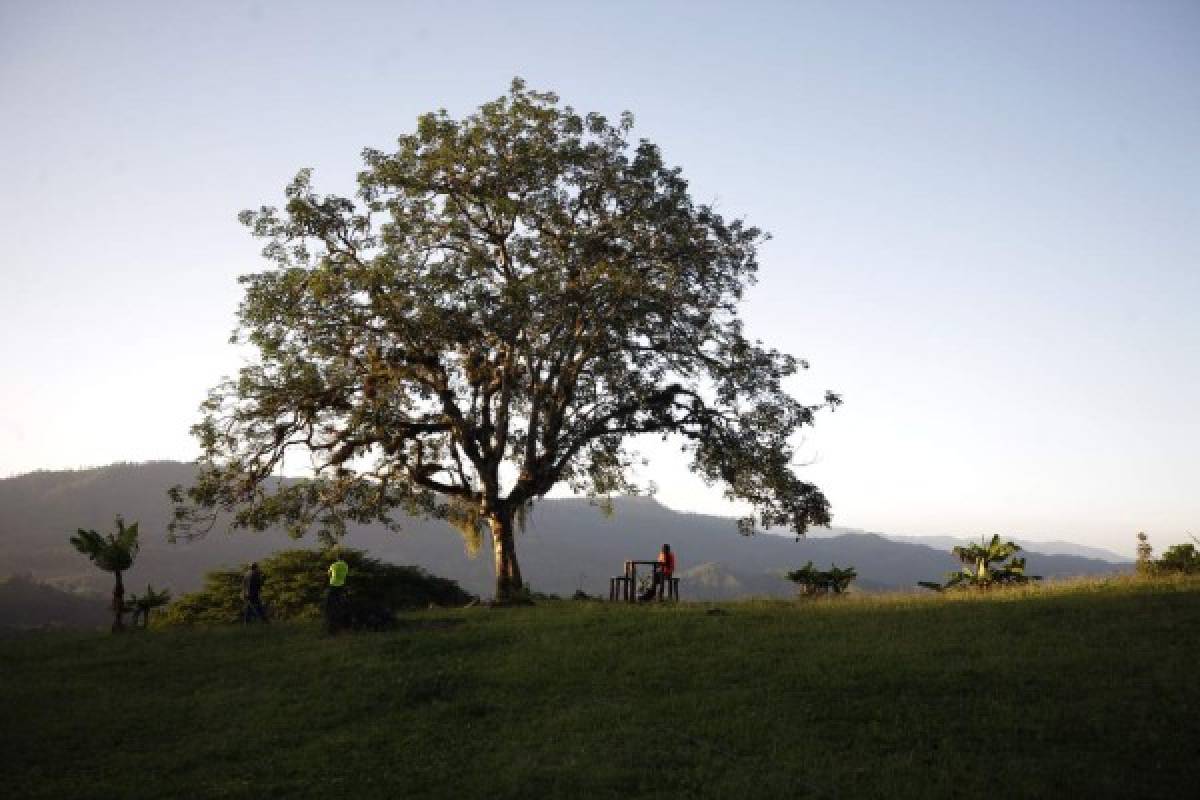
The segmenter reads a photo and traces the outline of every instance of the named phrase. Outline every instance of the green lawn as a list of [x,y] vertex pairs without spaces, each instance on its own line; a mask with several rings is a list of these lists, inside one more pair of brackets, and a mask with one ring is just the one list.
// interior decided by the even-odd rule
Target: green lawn
[[640,607],[564,602],[519,609],[432,611],[406,615],[396,632],[325,637],[309,625],[160,631],[128,635],[35,634],[0,640],[1,795],[44,798],[369,797],[521,798],[666,797],[1190,797],[1200,784],[1200,582],[1119,580],[960,600],[936,596],[807,603],[758,603]]

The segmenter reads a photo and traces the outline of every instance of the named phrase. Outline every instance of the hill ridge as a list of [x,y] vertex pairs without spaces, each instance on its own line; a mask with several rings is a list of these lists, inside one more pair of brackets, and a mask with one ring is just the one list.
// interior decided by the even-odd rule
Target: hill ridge
[[[567,595],[579,590],[595,595],[606,594],[608,578],[619,572],[625,558],[652,558],[663,542],[671,542],[678,555],[681,575],[698,565],[713,564],[740,586],[735,594],[700,585],[684,586],[685,599],[724,599],[747,595],[789,595],[794,590],[781,573],[805,563],[855,565],[861,589],[911,588],[919,580],[937,579],[957,565],[950,553],[921,543],[899,542],[884,535],[836,528],[796,541],[793,536],[765,533],[750,537],[739,536],[732,518],[674,511],[652,497],[614,498],[614,513],[609,517],[584,498],[548,498],[538,503],[517,546],[525,579],[538,591]],[[198,588],[205,571],[258,559],[281,549],[315,546],[315,539],[292,540],[279,531],[225,533],[215,530],[200,541],[170,545],[164,535],[171,511],[165,493],[169,486],[190,481],[195,466],[181,462],[159,461],[138,464],[128,462],[81,470],[42,471],[0,480],[0,575],[19,572],[63,584],[103,590],[108,580],[70,547],[67,536],[79,527],[107,530],[116,514],[141,523],[144,545],[126,583],[137,587],[149,582],[180,592]],[[408,518],[397,535],[379,526],[355,526],[346,541],[392,563],[418,565],[433,573],[456,580],[469,591],[488,596],[494,581],[487,557],[468,558],[461,537],[443,522]],[[1032,553],[1028,552],[1031,572],[1049,576],[1088,575],[1127,571],[1126,566],[1093,559]]]

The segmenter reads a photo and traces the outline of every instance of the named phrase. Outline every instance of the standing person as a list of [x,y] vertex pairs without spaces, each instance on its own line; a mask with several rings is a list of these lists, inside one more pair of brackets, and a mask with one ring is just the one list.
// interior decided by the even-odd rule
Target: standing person
[[264,579],[257,562],[253,562],[243,578],[242,597],[244,602],[243,619],[244,623],[248,624],[256,617],[265,624],[268,620],[261,599],[261,590]]
[[669,586],[669,581],[673,576],[675,565],[675,556],[669,544],[664,543],[658,556],[654,571],[654,584],[658,598],[662,600],[664,584]]
[[345,609],[345,584],[349,571],[349,567],[339,552],[336,560],[328,567],[329,580],[328,591],[326,599],[326,622],[327,632],[334,633],[344,621]]

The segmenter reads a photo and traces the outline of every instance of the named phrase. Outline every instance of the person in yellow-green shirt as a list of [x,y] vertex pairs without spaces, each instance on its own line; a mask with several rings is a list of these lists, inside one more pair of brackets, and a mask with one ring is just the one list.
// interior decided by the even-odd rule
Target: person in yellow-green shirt
[[329,581],[325,606],[327,630],[332,633],[344,625],[346,581],[350,568],[340,553],[328,569]]

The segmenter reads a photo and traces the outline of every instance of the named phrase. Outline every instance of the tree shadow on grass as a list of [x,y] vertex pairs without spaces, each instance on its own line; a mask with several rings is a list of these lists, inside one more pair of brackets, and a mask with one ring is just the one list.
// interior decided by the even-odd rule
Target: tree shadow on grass
[[432,619],[398,619],[394,627],[394,631],[413,632],[447,630],[455,628],[464,624],[465,620],[453,618],[436,618]]

